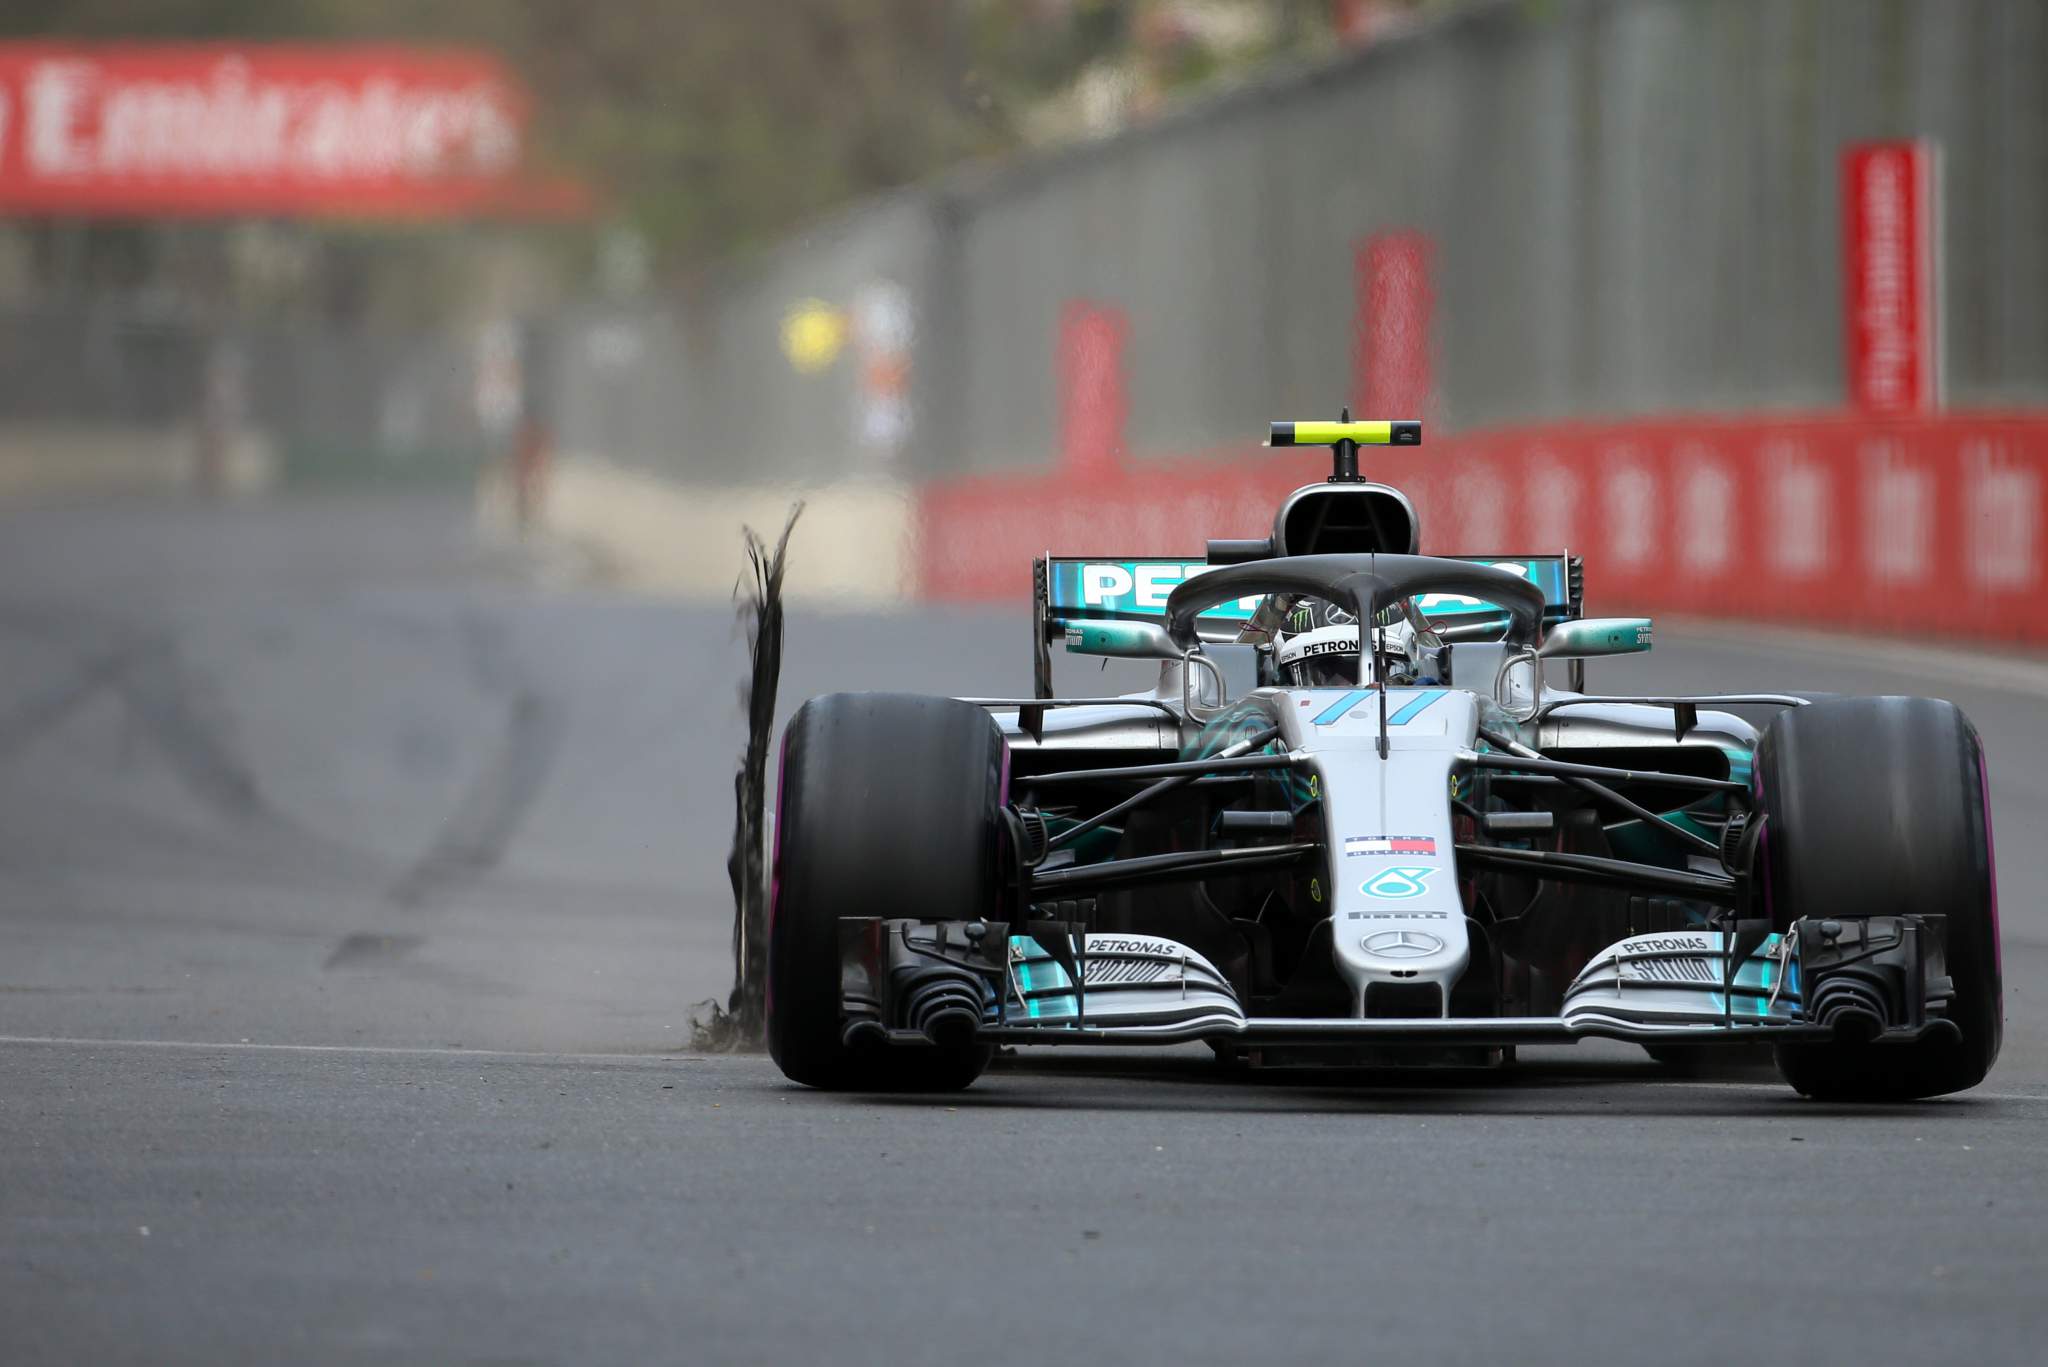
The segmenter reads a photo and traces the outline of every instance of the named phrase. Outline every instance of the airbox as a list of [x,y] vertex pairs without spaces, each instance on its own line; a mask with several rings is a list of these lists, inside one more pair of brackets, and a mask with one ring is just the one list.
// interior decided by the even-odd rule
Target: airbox
[[1335,553],[1372,553],[1416,554],[1419,549],[1419,524],[1412,504],[1404,494],[1389,486],[1370,483],[1332,483],[1298,488],[1282,504],[1275,519],[1274,552],[1283,556]]

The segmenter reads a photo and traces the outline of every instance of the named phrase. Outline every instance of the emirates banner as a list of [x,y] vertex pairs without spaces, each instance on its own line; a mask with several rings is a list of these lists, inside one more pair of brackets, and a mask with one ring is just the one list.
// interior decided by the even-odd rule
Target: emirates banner
[[537,181],[527,170],[529,100],[524,90],[495,57],[468,50],[355,45],[0,43],[0,213],[78,216],[288,216],[419,218],[473,215],[560,216],[582,212],[585,196],[573,183]]

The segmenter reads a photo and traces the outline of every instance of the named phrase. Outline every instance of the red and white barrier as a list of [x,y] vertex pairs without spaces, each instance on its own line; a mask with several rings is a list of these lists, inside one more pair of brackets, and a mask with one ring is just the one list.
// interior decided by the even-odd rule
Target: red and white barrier
[[[1400,486],[1418,505],[1424,551],[1449,554],[1570,552],[1586,556],[1589,605],[1598,611],[1665,611],[2048,645],[2048,415],[2015,414],[1884,420],[1844,417],[1685,419],[1548,426],[1426,440],[1421,448],[1364,451],[1367,476]],[[980,477],[937,482],[919,493],[917,590],[934,600],[1022,599],[1029,591],[1030,561],[1048,550],[1077,555],[1201,554],[1205,538],[1262,536],[1286,491],[1328,475],[1323,453],[1269,453],[1245,452],[1070,473]]]

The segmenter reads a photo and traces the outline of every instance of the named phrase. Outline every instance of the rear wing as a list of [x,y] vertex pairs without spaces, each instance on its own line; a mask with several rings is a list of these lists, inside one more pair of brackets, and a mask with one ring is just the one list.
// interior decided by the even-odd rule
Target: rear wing
[[[1051,697],[1049,643],[1063,636],[1066,622],[1098,620],[1164,621],[1168,594],[1181,582],[1215,567],[1197,558],[1045,557],[1034,560],[1034,652],[1036,697]],[[1546,625],[1583,616],[1583,557],[1553,554],[1549,556],[1458,556],[1442,558],[1489,565],[1522,575],[1544,591]],[[1228,640],[1258,610],[1259,597],[1232,600],[1202,613],[1199,622],[1216,626],[1219,638]],[[1431,594],[1416,600],[1424,617],[1460,615],[1483,611],[1489,605],[1457,594]]]

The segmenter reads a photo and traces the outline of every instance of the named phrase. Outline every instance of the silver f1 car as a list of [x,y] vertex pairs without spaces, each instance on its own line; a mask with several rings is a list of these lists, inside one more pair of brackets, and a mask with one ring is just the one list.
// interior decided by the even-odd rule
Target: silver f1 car
[[[1267,540],[1210,542],[1202,560],[1046,557],[1035,565],[1034,692],[1019,699],[837,693],[804,704],[784,735],[768,943],[767,1023],[772,1056],[792,1080],[825,1088],[956,1088],[979,1076],[996,1046],[1203,1043],[1247,1066],[1491,1066],[1512,1060],[1515,1047],[1600,1037],[1639,1042],[1660,1058],[1697,1057],[1699,1047],[1769,1043],[1787,1082],[1809,1097],[1891,1100],[1955,1092],[1983,1079],[2001,1046],[2002,996],[1992,845],[1981,744],[1952,704],[1901,696],[1810,701],[1785,694],[1605,697],[1584,692],[1585,659],[1649,649],[1647,619],[1585,619],[1581,561],[1569,556],[1422,557],[1414,508],[1398,490],[1359,478],[1358,445],[1420,443],[1420,424],[1348,421],[1272,424],[1272,445],[1330,445],[1334,475],[1285,499]],[[1051,642],[1081,654],[1159,660],[1153,691],[1110,698],[1051,697]],[[1776,707],[1761,734],[1732,707]]]

